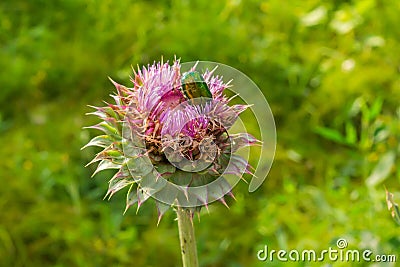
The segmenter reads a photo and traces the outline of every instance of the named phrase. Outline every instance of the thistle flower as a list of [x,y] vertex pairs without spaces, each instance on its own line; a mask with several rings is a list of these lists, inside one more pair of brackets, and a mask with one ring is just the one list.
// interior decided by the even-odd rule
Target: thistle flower
[[[226,194],[232,196],[232,181],[228,182],[228,176],[240,180],[244,173],[251,173],[251,168],[246,160],[234,154],[240,148],[258,143],[256,139],[247,133],[229,134],[228,131],[237,119],[240,113],[246,109],[246,105],[228,105],[230,100],[222,92],[231,85],[223,82],[222,77],[213,74],[215,70],[206,70],[201,77],[213,98],[189,98],[185,88],[198,89],[195,83],[186,84],[182,78],[180,60],[175,60],[172,65],[161,62],[133,70],[132,87],[128,88],[111,80],[118,92],[112,97],[116,103],[100,107],[92,107],[96,110],[90,114],[97,116],[103,121],[89,128],[101,130],[105,134],[94,137],[85,147],[96,146],[104,148],[89,164],[99,162],[96,170],[93,175],[105,169],[117,169],[116,174],[109,180],[109,188],[105,197],[110,197],[122,188],[129,187],[126,202],[126,209],[137,203],[138,208],[151,197],[155,199],[160,220],[169,207],[174,206],[195,210],[217,200],[226,205],[224,198]],[[195,71],[196,65],[190,70]]]

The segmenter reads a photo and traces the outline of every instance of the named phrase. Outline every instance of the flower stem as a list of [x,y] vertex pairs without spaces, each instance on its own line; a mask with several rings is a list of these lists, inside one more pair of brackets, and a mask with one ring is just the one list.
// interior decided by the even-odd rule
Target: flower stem
[[183,267],[198,267],[198,263],[196,242],[195,238],[193,222],[192,217],[192,212],[188,209],[177,207],[176,210],[177,215],[180,243]]

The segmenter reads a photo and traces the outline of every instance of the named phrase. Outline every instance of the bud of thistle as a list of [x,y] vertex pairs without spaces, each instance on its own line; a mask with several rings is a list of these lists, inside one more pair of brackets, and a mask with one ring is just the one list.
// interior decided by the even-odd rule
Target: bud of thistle
[[161,62],[134,71],[131,81],[133,85],[129,88],[112,81],[117,92],[113,97],[115,104],[108,104],[103,107],[93,107],[96,111],[89,113],[99,117],[103,121],[89,128],[101,130],[105,134],[94,137],[85,147],[98,146],[104,148],[90,163],[99,162],[95,173],[107,169],[117,169],[116,174],[109,180],[109,188],[106,196],[110,197],[122,188],[129,187],[126,204],[126,209],[137,203],[138,208],[151,197],[155,200],[160,220],[163,214],[172,206],[197,209],[217,199],[226,205],[224,198],[226,194],[232,195],[232,187],[225,176],[230,175],[240,179],[243,173],[252,173],[246,160],[234,153],[240,148],[260,142],[248,133],[229,134],[228,131],[248,105],[228,105],[229,99],[222,92],[229,87],[229,83],[224,83],[221,77],[213,75],[214,70],[200,73],[195,70],[196,65],[188,72],[182,74],[179,60],[175,60],[172,65]]

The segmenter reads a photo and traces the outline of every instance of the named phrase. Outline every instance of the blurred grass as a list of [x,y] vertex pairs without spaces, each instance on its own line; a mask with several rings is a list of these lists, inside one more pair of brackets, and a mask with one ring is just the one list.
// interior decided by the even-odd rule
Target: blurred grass
[[[169,212],[157,228],[155,207],[148,203],[136,216],[133,209],[123,216],[124,196],[118,193],[109,203],[101,200],[106,191],[109,173],[102,173],[91,179],[93,167],[83,168],[96,151],[90,149],[79,151],[94,133],[81,128],[94,122],[94,118],[83,116],[89,109],[86,104],[99,105],[114,90],[106,76],[124,84],[129,84],[130,67],[160,60],[172,60],[176,54],[182,61],[207,60],[228,64],[244,72],[258,84],[269,101],[277,123],[278,143],[275,162],[263,187],[251,194],[247,193],[247,185],[241,184],[234,190],[238,202],[232,202],[230,211],[218,204],[212,205],[196,225],[201,266],[266,266],[256,258],[256,252],[266,244],[273,249],[326,249],[341,237],[346,238],[352,248],[370,249],[375,253],[396,254],[400,245],[399,229],[391,219],[386,207],[384,185],[399,196],[400,87],[398,41],[400,4],[395,1],[277,1],[118,1],[5,1],[0,2],[0,105],[1,178],[0,197],[0,266],[179,266],[180,260],[177,231],[173,213]],[[270,266],[283,266],[278,261]]]

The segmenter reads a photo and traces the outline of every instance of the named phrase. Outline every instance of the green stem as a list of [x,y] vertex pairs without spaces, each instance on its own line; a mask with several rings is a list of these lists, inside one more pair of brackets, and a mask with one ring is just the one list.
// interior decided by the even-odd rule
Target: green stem
[[197,250],[193,223],[192,216],[192,212],[188,209],[177,207],[176,212],[177,214],[178,224],[180,243],[183,267],[198,267]]

